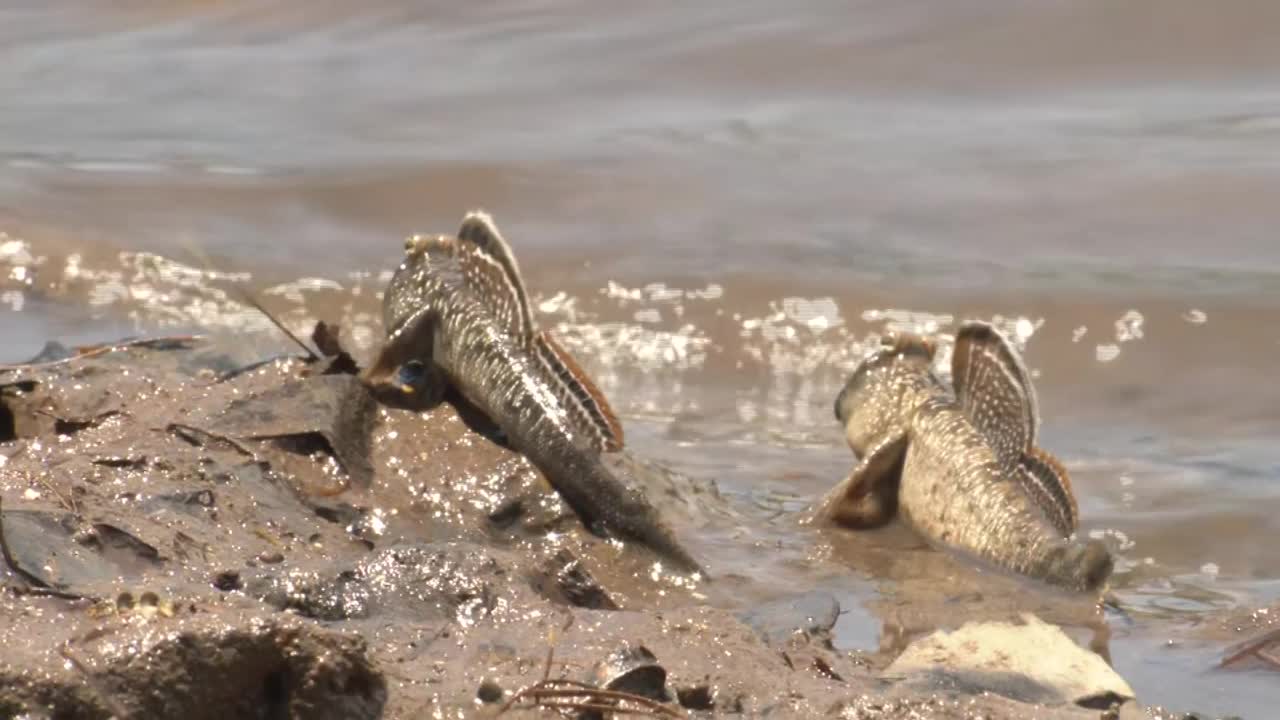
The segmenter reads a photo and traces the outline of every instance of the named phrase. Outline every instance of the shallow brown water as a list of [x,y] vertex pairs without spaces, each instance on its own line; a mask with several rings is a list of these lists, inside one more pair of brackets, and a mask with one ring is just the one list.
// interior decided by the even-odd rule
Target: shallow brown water
[[[300,331],[314,318],[339,319],[366,352],[378,338],[377,293],[408,231],[447,232],[474,205],[492,210],[514,246],[543,313],[623,412],[634,450],[720,484],[751,518],[737,534],[707,533],[699,548],[751,598],[815,583],[835,590],[850,608],[840,635],[853,648],[879,644],[884,603],[961,569],[891,536],[817,538],[797,530],[782,511],[798,509],[841,477],[853,461],[831,416],[831,401],[868,337],[892,323],[946,332],[959,317],[998,317],[1025,342],[1045,411],[1044,442],[1071,467],[1087,532],[1108,536],[1123,560],[1114,584],[1131,617],[1113,622],[1112,657],[1146,702],[1265,718],[1280,696],[1276,676],[1207,672],[1220,649],[1191,635],[1212,614],[1280,599],[1276,354],[1280,347],[1280,205],[1280,7],[1268,1],[928,2],[643,4],[520,2],[482,6],[454,3],[350,3],[107,2],[6,4],[0,11],[0,268],[0,363],[32,356],[48,337],[80,342],[177,327],[241,332],[265,354],[283,349],[269,327],[225,292],[231,284],[256,289]],[[815,552],[850,557],[848,578],[811,578],[804,562]],[[191,269],[194,246],[232,275],[215,278]]]

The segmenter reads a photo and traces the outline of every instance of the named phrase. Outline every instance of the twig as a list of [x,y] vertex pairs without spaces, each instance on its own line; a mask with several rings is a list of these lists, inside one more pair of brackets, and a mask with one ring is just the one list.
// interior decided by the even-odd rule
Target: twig
[[0,587],[18,596],[49,597],[70,600],[94,600],[92,598],[76,593],[45,587],[24,587],[5,584]]
[[286,327],[279,319],[265,308],[249,291],[241,289],[239,293],[241,300],[252,306],[263,315],[279,330],[306,353],[308,362],[314,362],[319,360],[319,355],[307,344]]
[[0,555],[10,570],[24,579],[36,588],[46,591],[48,595],[68,599],[92,599],[77,593],[58,589],[38,576],[21,567],[16,561],[8,544],[4,529],[2,498],[0,498]]
[[[543,686],[543,681],[516,693],[500,710],[497,715],[507,712],[522,700],[532,701],[532,706],[550,709],[590,709],[619,714],[628,714],[678,718],[687,717],[683,712],[650,698],[627,692],[600,689],[582,684],[572,683],[575,687],[564,689]],[[639,708],[629,708],[616,703],[633,703]],[[560,684],[559,681],[548,681],[547,685]]]
[[1235,646],[1219,664],[1220,669],[1237,663],[1244,658],[1251,655],[1275,665],[1280,666],[1279,662],[1266,651],[1266,647],[1272,643],[1280,640],[1280,628],[1277,628],[1246,641],[1239,645]]
[[65,509],[77,516],[80,514],[77,506],[74,500],[74,495],[70,501],[55,487],[42,476],[37,476],[36,480],[52,494],[56,497]]
[[[542,682],[545,683],[549,681],[550,674],[552,666],[556,641],[556,633],[552,632],[549,636],[549,641],[548,650],[545,662]],[[576,620],[575,616],[570,612],[565,622],[558,631],[561,633],[567,632],[572,626]]]
[[76,354],[66,358],[35,363],[0,364],[0,372],[29,370],[55,366],[135,347],[148,347],[168,343],[185,343],[196,342],[204,339],[205,335],[173,335],[153,338],[140,338],[93,346],[86,349],[81,349]]
[[[653,699],[627,692],[599,688],[585,683],[567,679],[551,679],[550,674],[553,663],[556,640],[556,634],[554,630],[549,637],[550,641],[541,680],[516,692],[499,710],[497,715],[503,715],[522,701],[531,701],[531,706],[560,711],[564,710],[593,711],[622,715],[644,715],[654,717],[666,717],[683,718],[687,717],[683,712]],[[576,618],[571,612],[559,632],[564,633],[574,624]],[[640,707],[628,708],[617,703],[632,703]]]
[[[239,286],[231,285],[231,292],[244,302],[260,312],[264,316],[279,330],[306,353],[309,362],[317,361],[320,357],[312,348],[293,333],[274,315],[266,309],[254,295],[248,290]],[[186,250],[199,264],[203,265],[205,270],[211,272],[215,271],[215,267],[211,260],[193,243],[185,242]]]

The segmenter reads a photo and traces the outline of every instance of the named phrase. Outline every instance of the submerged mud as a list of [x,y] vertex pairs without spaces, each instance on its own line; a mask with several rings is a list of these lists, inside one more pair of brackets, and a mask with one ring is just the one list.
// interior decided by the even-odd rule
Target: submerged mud
[[[374,403],[340,362],[285,357],[243,368],[235,350],[190,338],[63,358],[7,370],[0,378],[3,526],[6,554],[0,603],[0,712],[54,717],[415,717],[429,711],[451,716],[539,714],[558,699],[536,683],[571,681],[608,686],[610,676],[659,678],[655,693],[676,714],[873,717],[1026,717],[1031,706],[970,688],[897,682],[879,675],[901,648],[858,653],[835,649],[830,635],[842,609],[828,593],[804,593],[743,612],[717,600],[716,580],[672,574],[642,550],[589,535],[528,462],[504,447],[482,420],[447,402],[427,412],[387,408]],[[650,493],[677,530],[737,522],[742,518],[712,484],[657,471]],[[1068,704],[1034,709],[1038,717],[1097,717],[1097,711]],[[619,655],[651,659],[648,675],[609,669]]]

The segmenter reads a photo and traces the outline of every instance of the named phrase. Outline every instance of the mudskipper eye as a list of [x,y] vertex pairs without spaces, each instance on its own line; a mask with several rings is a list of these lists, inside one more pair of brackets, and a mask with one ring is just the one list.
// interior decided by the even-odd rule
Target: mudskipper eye
[[397,378],[398,382],[402,385],[418,388],[425,382],[427,374],[425,365],[420,361],[412,360],[405,363],[400,367]]

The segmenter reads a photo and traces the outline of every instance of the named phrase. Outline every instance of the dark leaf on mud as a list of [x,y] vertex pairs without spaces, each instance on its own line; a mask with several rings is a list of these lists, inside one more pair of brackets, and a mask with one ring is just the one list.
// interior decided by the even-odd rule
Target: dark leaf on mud
[[216,420],[210,429],[218,433],[244,439],[286,438],[292,436],[318,435],[323,438],[332,454],[356,485],[367,486],[372,478],[373,471],[369,458],[369,440],[375,409],[374,400],[355,377],[344,375],[326,375],[288,383],[250,398],[233,401],[221,417]]
[[117,568],[99,554],[83,547],[74,540],[74,520],[70,514],[33,510],[5,510],[2,515],[5,540],[14,561],[27,573],[34,576],[47,587],[65,589],[112,581],[118,574]]
[[157,564],[162,560],[158,549],[128,531],[109,523],[95,523],[93,527],[103,554],[112,559],[122,566],[136,565],[137,559],[147,563]]
[[358,365],[352,357],[342,346],[340,340],[340,326],[318,321],[312,333],[311,337],[321,354],[329,359],[322,374],[327,375],[341,374],[354,375],[360,371]]
[[316,323],[310,338],[322,354],[330,357],[345,354],[340,342],[340,325],[331,325],[321,320]]

